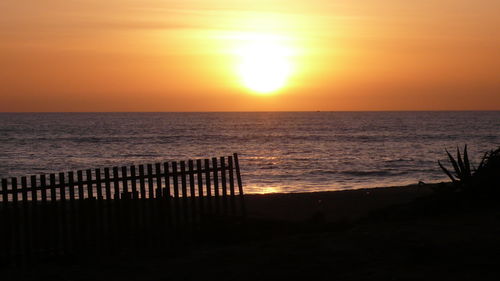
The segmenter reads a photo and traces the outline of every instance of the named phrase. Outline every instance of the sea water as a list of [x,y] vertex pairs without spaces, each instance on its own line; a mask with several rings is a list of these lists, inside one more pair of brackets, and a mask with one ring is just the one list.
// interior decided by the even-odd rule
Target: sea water
[[483,152],[500,147],[500,111],[484,112],[238,112],[216,113],[0,113],[0,178],[92,168],[97,168],[193,159],[231,155],[234,151],[239,154],[244,187],[247,193],[273,192],[303,192],[413,184],[420,181],[429,182],[444,181],[446,177],[437,165],[437,160],[446,160],[445,148],[452,151],[467,144],[472,162],[477,164]]

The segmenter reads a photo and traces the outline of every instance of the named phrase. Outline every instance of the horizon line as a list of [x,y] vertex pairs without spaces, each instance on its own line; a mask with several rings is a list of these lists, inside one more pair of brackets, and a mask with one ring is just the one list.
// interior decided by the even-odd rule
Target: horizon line
[[234,110],[220,111],[0,111],[0,114],[7,114],[11,113],[20,114],[41,113],[39,114],[48,113],[46,114],[55,113],[270,113],[274,112],[291,113],[302,113],[335,112],[495,112],[500,111],[500,109],[467,109],[465,110],[244,110],[238,111]]

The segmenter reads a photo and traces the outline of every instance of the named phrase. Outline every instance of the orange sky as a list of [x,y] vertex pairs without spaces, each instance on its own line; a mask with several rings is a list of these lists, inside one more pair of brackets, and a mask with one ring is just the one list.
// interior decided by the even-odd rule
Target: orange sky
[[[500,110],[500,2],[496,0],[423,0],[419,1],[379,0],[324,1],[232,0],[162,0],[2,0],[0,6],[0,111],[223,111],[316,110]],[[291,53],[287,58],[293,67],[284,87],[268,95],[258,95],[243,84],[238,72],[238,51],[256,36],[274,36]]]

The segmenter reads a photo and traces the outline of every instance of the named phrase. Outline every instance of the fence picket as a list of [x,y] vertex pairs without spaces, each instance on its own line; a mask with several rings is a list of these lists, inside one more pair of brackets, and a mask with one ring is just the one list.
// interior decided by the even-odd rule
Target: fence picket
[[135,165],[131,165],[133,166],[130,166],[131,182],[131,187],[132,193],[131,198],[138,199],[137,185],[136,178],[136,169]]
[[216,214],[219,214],[220,212],[220,200],[219,183],[219,179],[218,174],[219,168],[217,162],[217,158],[213,157],[212,160],[213,177],[214,181],[214,197],[215,210]]
[[106,200],[110,200],[111,198],[111,187],[110,172],[109,168],[105,168],[104,170],[105,184],[105,188]]
[[27,203],[28,201],[28,194],[27,179],[24,175],[22,178],[21,176],[21,185],[22,201],[23,203]]
[[45,203],[47,202],[47,191],[46,180],[46,176],[47,175],[43,174],[40,176],[40,180],[41,198],[42,202]]
[[76,200],[75,199],[75,191],[74,176],[74,172],[70,171],[69,173],[68,171],[68,176],[69,194],[69,199],[72,201]]
[[168,203],[169,203],[171,194],[170,187],[170,178],[169,167],[168,162],[164,162],[163,166],[164,166],[165,187],[164,192],[164,197],[168,199],[167,202]]
[[196,162],[197,185],[198,189],[198,198],[200,211],[202,215],[205,213],[204,202],[203,184],[202,171],[202,164],[201,159],[197,159]]
[[[5,203],[9,201],[8,198],[8,183],[7,179],[2,179],[2,203]],[[6,204],[5,205],[6,207]]]
[[172,162],[172,168],[174,191],[174,199],[177,201],[179,198],[179,192],[178,179],[177,162]]
[[102,194],[101,177],[101,172],[99,168],[95,169],[96,185],[96,191],[98,201],[103,199]]
[[34,174],[30,179],[31,195],[31,201],[34,202],[38,201],[38,191],[36,177]]
[[77,172],[77,176],[78,194],[79,200],[84,200],[84,191],[83,176],[83,172],[80,170],[78,170]]
[[162,183],[161,174],[161,165],[160,163],[156,163],[155,165],[156,181],[156,198],[158,199],[162,198]]
[[114,190],[113,195],[114,193],[113,199],[117,200],[120,199],[120,195],[119,178],[118,167],[113,167],[113,192]]
[[196,196],[195,191],[194,173],[194,165],[193,160],[189,160],[188,163],[189,184],[190,186],[190,197],[194,197],[193,198]]
[[93,192],[92,173],[91,169],[87,169],[86,172],[86,176],[87,194],[87,198],[89,199],[93,199]]
[[122,177],[122,195],[121,197],[126,199],[130,199],[130,196],[128,188],[128,181],[127,170],[128,170],[126,166],[122,166],[124,167],[121,167]]
[[153,173],[152,164],[147,164],[148,182],[148,198],[150,199],[154,199],[154,188],[153,177]]
[[51,200],[51,202],[55,202],[57,200],[56,195],[56,183],[55,174],[50,174],[49,178],[50,182]]
[[182,196],[183,198],[187,198],[187,191],[186,174],[186,168],[185,161],[180,161],[181,174],[181,178]]
[[235,199],[234,201],[235,192],[233,164],[233,158],[232,156],[228,156],[228,166],[229,178],[230,198],[230,203],[231,213],[234,214],[235,212]]
[[140,189],[141,199],[142,199],[146,198],[145,181],[144,165],[139,165],[139,173],[140,185]]
[[227,188],[226,169],[225,157],[220,157],[220,167],[222,191],[222,195],[223,211],[225,215],[227,212]]
[[65,174],[63,173],[59,173],[59,186],[58,184],[59,190],[59,196],[61,201],[65,201],[66,200],[65,185]]
[[193,160],[188,160],[188,172],[189,176],[190,196],[190,202],[191,212],[191,220],[194,222],[196,219],[196,205],[194,201],[194,200],[196,196],[195,192],[194,173],[194,165]]

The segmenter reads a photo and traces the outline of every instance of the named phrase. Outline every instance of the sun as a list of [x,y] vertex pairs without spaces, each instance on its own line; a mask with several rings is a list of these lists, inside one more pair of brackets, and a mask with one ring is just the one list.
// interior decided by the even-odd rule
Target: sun
[[292,71],[292,65],[290,61],[290,49],[285,46],[272,37],[266,36],[258,36],[242,47],[238,52],[241,60],[238,68],[238,72],[244,86],[253,91],[260,94],[269,94],[283,88],[286,84]]

